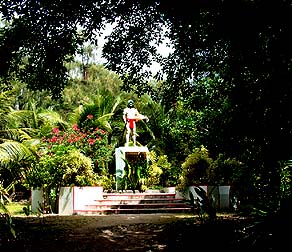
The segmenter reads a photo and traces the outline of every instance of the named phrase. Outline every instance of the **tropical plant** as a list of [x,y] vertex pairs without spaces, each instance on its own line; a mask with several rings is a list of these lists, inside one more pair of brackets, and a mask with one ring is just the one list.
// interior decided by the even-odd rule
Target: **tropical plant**
[[137,157],[136,155],[135,155],[129,159],[130,158],[123,158],[124,163],[125,161],[124,174],[121,180],[121,190],[131,190],[135,193],[137,189],[140,193],[141,192],[145,191],[147,189],[145,185],[145,179],[149,176],[148,169],[148,163],[147,159],[144,154],[146,153],[138,153]]
[[167,155],[157,155],[155,151],[151,150],[148,154],[148,159],[149,159],[148,163],[149,167],[147,170],[147,177],[145,178],[145,182],[144,182],[147,188],[164,187],[174,186],[174,180],[175,174],[172,174],[171,165],[168,161]]
[[18,185],[23,178],[25,169],[28,165],[35,157],[38,141],[33,138],[33,131],[28,127],[24,127],[20,120],[20,117],[16,114],[16,110],[12,108],[15,101],[15,88],[7,91],[2,91],[0,94],[0,160],[0,179],[3,183],[3,188],[10,188],[7,192],[9,195],[14,192],[15,185]]
[[207,193],[202,187],[198,186],[194,186],[195,194],[196,192],[197,196],[196,198],[190,190],[189,193],[189,202],[191,206],[194,213],[198,215],[201,222],[205,221],[204,220],[204,214],[207,214],[209,220],[213,220],[216,219],[217,215],[216,214],[216,209],[212,204],[211,200]]
[[[110,134],[109,138],[113,135],[113,130],[111,126],[111,120],[115,114],[118,107],[120,103],[120,95],[114,96],[110,90],[96,90],[96,94],[86,103],[77,107],[73,112],[68,115],[69,121],[73,124],[77,124],[80,129],[84,131],[91,131],[98,127],[106,131]],[[113,140],[112,138],[108,140]]]
[[[108,71],[103,65],[90,64],[87,68],[88,74],[88,80],[80,80],[80,77],[76,76],[76,74],[71,76],[70,82],[68,84],[64,89],[62,93],[62,99],[54,106],[65,116],[73,112],[75,108],[81,105],[92,104],[96,99],[96,97],[104,96],[107,100],[112,99],[116,99],[121,93],[120,87],[123,85],[117,74],[113,72]],[[110,109],[106,109],[108,114],[111,110],[111,106]],[[74,64],[79,62],[77,60],[71,63]],[[51,103],[55,102],[52,99]],[[67,69],[70,71],[71,67]]]
[[[42,188],[44,192],[44,197],[45,201],[43,207],[45,212],[56,211],[60,186],[68,186],[101,185],[103,178],[105,181],[105,168],[112,157],[111,154],[112,150],[108,142],[108,133],[98,128],[86,127],[83,132],[75,123],[72,127],[67,130],[61,130],[58,128],[54,128],[41,139],[40,146],[38,153],[38,157],[30,166],[26,175],[26,184],[27,188]],[[92,119],[91,115],[88,115],[88,121]]]
[[1,96],[3,100],[3,109],[1,115],[1,119],[4,119],[1,125],[0,136],[1,137],[0,144],[0,167],[1,173],[0,178],[3,179],[6,187],[11,184],[13,185],[10,192],[14,193],[16,185],[20,190],[26,190],[23,185],[26,175],[26,173],[37,158],[37,152],[39,148],[40,140],[41,136],[46,134],[52,127],[57,126],[63,129],[67,127],[67,123],[63,120],[59,114],[51,109],[43,109],[33,102],[34,98],[27,102],[25,109],[12,109],[12,103],[15,98],[11,89],[10,93],[2,91]]
[[16,238],[16,233],[14,228],[15,224],[14,224],[10,213],[6,207],[2,200],[0,200],[0,220],[1,222],[4,221],[0,228],[2,236],[0,240],[2,242],[8,241],[12,238]]
[[182,165],[182,173],[181,173],[179,185],[176,187],[182,192],[184,192],[187,187],[195,185],[204,185],[209,183],[208,172],[209,168],[210,168],[213,161],[213,159],[209,157],[209,152],[204,146],[200,146],[200,147],[194,149],[193,153],[190,154]]
[[[98,173],[107,167],[107,163],[111,160],[112,147],[108,143],[108,133],[101,129],[97,128],[89,130],[89,127],[84,131],[79,128],[76,124],[73,124],[71,129],[67,131],[61,131],[57,128],[53,128],[53,130],[45,137],[42,140],[45,145],[45,150],[50,153],[50,151],[54,152],[54,148],[60,148],[64,145],[64,148],[73,148],[78,150],[91,159],[94,165],[94,170]],[[91,120],[91,115],[88,115],[88,119]]]
[[[95,185],[99,183],[98,179],[96,175],[93,171],[92,163],[90,158],[83,156],[85,155],[76,150],[68,150],[63,153],[61,151],[56,155],[51,156],[51,158],[41,158],[31,171],[32,173],[27,175],[27,184],[31,187],[35,189],[42,188],[44,195],[44,199],[45,199],[43,208],[44,213],[55,212],[59,211],[57,207],[58,203],[59,191],[61,186],[82,186]],[[59,155],[63,154],[63,157],[59,156]]]
[[280,188],[281,194],[281,199],[285,199],[290,198],[292,197],[292,160],[288,160],[284,162],[282,162],[281,169],[281,184]]

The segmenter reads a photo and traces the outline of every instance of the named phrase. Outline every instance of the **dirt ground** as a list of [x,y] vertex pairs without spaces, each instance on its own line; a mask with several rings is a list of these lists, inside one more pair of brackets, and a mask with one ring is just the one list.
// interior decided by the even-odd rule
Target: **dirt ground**
[[247,226],[246,220],[232,217],[224,218],[220,218],[215,222],[201,224],[194,215],[178,214],[135,214],[131,215],[123,214],[119,215],[65,216],[51,215],[36,217],[14,217],[13,221],[17,235],[16,239],[5,240],[0,238],[0,252],[7,252],[17,251],[28,252],[42,252],[46,251],[67,252],[89,252],[134,251],[148,252],[157,251],[194,251],[201,249],[208,251],[215,248],[219,251],[239,251],[239,246],[238,241],[244,226]]
[[54,251],[58,252],[65,251],[158,251],[163,251],[166,245],[160,242],[160,236],[163,236],[163,229],[169,224],[179,220],[192,218],[194,216],[188,215],[174,214],[143,214],[131,215],[124,214],[120,215],[102,215],[82,216],[78,215],[68,216],[49,215],[37,217],[33,216],[27,217],[15,217],[14,221],[17,234],[17,238],[0,247],[0,252],[9,251]]

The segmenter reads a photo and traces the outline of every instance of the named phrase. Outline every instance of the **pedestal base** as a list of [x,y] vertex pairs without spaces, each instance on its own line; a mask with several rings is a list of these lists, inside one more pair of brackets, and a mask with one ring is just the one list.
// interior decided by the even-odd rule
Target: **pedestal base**
[[123,178],[124,174],[125,164],[125,160],[126,160],[130,163],[135,163],[135,161],[139,158],[147,159],[149,155],[147,155],[149,151],[147,147],[143,146],[131,146],[127,147],[120,147],[115,149],[116,172],[116,189],[117,191],[122,189],[120,185],[121,179]]

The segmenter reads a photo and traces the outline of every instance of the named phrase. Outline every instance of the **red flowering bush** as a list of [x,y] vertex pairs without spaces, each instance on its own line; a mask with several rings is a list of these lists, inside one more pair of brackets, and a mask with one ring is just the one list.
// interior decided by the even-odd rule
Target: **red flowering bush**
[[[108,172],[108,164],[112,157],[112,146],[108,144],[108,133],[100,128],[85,127],[82,131],[75,123],[68,131],[61,131],[57,128],[53,128],[49,134],[41,139],[41,146],[38,153],[38,157],[28,170],[25,182],[28,188],[43,188],[45,194],[51,206],[57,202],[58,192],[59,188],[63,186],[92,186],[101,185],[105,188],[104,184],[111,185],[108,181],[109,177]],[[91,120],[90,115],[87,120]]]
[[48,136],[43,138],[42,141],[45,145],[44,146],[47,150],[48,155],[58,154],[60,150],[73,148],[78,150],[86,156],[90,158],[94,165],[94,172],[100,173],[103,169],[107,167],[108,162],[112,159],[112,147],[108,143],[108,133],[101,129],[97,128],[92,131],[83,132],[75,123],[69,131],[61,131],[57,128],[54,128]]

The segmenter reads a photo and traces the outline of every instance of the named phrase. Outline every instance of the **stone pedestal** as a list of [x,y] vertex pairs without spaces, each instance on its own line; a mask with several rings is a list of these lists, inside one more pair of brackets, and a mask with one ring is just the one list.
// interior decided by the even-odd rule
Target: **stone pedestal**
[[125,161],[126,160],[130,163],[132,163],[142,156],[144,159],[148,159],[148,153],[149,151],[147,147],[141,146],[130,146],[128,147],[120,147],[115,149],[115,153],[116,173],[116,191],[121,190],[120,186],[120,182],[124,175]]

